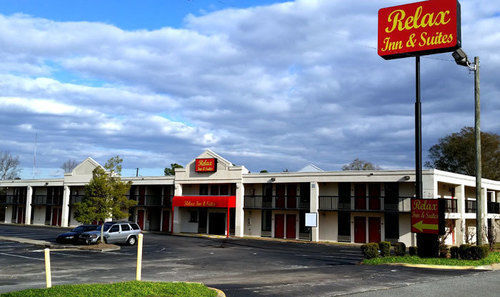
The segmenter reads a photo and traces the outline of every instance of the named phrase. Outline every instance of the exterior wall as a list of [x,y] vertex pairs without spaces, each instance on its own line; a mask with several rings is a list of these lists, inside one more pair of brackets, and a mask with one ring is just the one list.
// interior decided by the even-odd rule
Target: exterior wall
[[33,219],[32,224],[37,225],[44,225],[45,223],[46,211],[46,207],[44,206],[36,206],[32,208],[33,214]]
[[194,223],[193,222],[189,222],[190,218],[190,211],[194,211],[197,209],[183,208],[177,208],[179,209],[178,214],[176,214],[178,221],[179,219],[180,225],[180,232],[191,233],[197,233],[198,231],[198,222]]
[[3,222],[7,223],[11,223],[12,221],[12,215],[13,207],[11,206],[7,206],[5,209],[5,221]]
[[70,211],[69,226],[76,226],[81,224],[81,223],[77,221],[74,217],[75,208],[71,208]]
[[399,195],[402,197],[413,197],[415,194],[415,185],[412,183],[399,183]]
[[415,246],[416,242],[414,236],[411,232],[411,215],[409,214],[400,214],[399,217],[399,241],[405,243],[405,245],[410,246]]
[[319,215],[319,240],[322,241],[334,241],[334,242],[338,241],[338,212],[321,212]]
[[262,211],[260,210],[246,210],[244,212],[245,224],[244,235],[249,236],[255,236],[260,237],[261,235],[262,221]]
[[338,183],[334,183],[332,182],[330,183],[321,183],[319,186],[319,196],[338,196]]

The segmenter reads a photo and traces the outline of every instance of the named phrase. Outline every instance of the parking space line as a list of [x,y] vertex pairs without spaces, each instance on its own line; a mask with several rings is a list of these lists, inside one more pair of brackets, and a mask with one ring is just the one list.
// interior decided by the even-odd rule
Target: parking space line
[[25,256],[13,254],[0,252],[0,255],[4,255],[14,257],[16,257],[28,259],[42,261],[44,261],[44,259],[37,258],[33,257]]

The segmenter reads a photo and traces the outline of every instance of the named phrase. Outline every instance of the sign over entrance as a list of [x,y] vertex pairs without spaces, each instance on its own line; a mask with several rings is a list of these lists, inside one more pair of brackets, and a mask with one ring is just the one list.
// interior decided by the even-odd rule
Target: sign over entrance
[[460,13],[460,3],[456,0],[432,0],[384,8],[380,9],[378,13],[378,54],[385,59],[390,59],[439,53],[453,51],[461,46]]
[[203,158],[201,159],[196,159],[195,162],[195,171],[198,172],[216,172],[217,168],[217,159],[213,158]]
[[411,210],[411,232],[418,233],[439,234],[439,203],[438,199],[412,199]]

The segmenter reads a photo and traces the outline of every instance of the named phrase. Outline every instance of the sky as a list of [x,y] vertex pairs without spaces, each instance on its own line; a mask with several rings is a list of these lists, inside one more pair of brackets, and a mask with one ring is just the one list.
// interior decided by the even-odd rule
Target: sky
[[[414,124],[415,78],[413,57],[387,61],[377,55],[377,11],[381,8],[410,2],[406,1],[356,1],[334,0],[261,1],[239,0],[50,1],[0,1],[0,149],[20,157],[23,178],[62,177],[61,164],[70,158],[79,162],[90,156],[102,164],[113,155],[123,157],[124,175],[134,175],[137,167],[141,176],[163,175],[163,169],[173,163],[185,165],[208,147],[235,164],[245,166],[251,171],[295,171],[311,163],[325,170],[340,170],[342,166],[357,158],[372,162],[384,169],[410,169],[414,167]],[[473,73],[455,64],[450,53],[422,57],[421,65],[424,162],[429,147],[448,134],[474,124]],[[462,5],[462,46],[471,58],[478,55],[481,60],[481,126],[483,131],[500,133],[500,7],[492,1],[463,0]],[[32,169],[36,147],[36,170]]]

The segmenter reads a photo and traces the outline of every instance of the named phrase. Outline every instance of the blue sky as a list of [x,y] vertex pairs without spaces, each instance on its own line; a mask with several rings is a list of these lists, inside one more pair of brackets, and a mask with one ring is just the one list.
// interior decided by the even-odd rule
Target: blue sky
[[182,27],[184,17],[189,14],[200,15],[227,8],[246,8],[261,5],[266,5],[286,1],[266,0],[222,0],[218,1],[210,0],[107,0],[74,0],[70,1],[60,0],[46,0],[42,1],[26,0],[14,0],[12,1],[1,1],[0,13],[7,15],[18,13],[22,13],[37,17],[49,19],[56,21],[77,21],[100,22],[108,23],[127,30],[134,30],[145,29],[152,30],[168,26],[173,27]]
[[[414,168],[414,59],[385,60],[376,55],[377,9],[409,1],[388,1],[300,0],[287,2],[277,1],[196,1],[166,0],[161,1],[0,1],[0,136],[0,150],[19,156],[23,169],[22,178],[32,178],[35,134],[38,139],[35,177],[61,177],[60,165],[69,158],[80,162],[89,156],[102,163],[117,154],[124,158],[125,175],[133,175],[138,167],[141,175],[162,175],[163,168],[173,163],[186,164],[208,147],[236,164],[244,165],[253,172],[265,169],[270,171],[297,170],[312,163],[326,170],[337,170],[357,157],[370,161],[386,169]],[[439,138],[473,124],[473,77],[465,68],[456,66],[448,53],[422,58],[422,92],[424,161],[427,151]],[[481,56],[482,130],[500,133],[500,62],[499,7],[492,0],[462,0],[462,45],[469,56]]]

